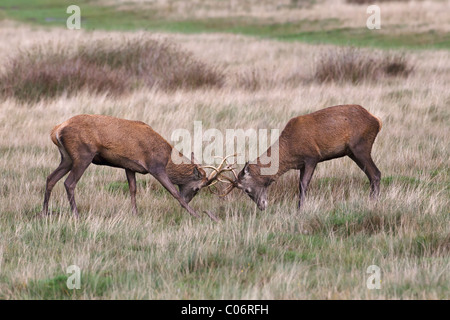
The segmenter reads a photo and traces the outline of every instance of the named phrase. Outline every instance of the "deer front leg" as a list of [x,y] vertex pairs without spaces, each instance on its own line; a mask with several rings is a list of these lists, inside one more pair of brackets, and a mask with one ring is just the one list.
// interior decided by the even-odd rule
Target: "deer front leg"
[[164,167],[157,167],[149,170],[150,174],[152,174],[166,189],[175,199],[177,199],[181,206],[187,210],[192,216],[196,217],[200,217],[186,202],[180,195],[178,191],[174,185],[170,180],[166,172]]
[[137,188],[136,185],[136,181],[135,172],[128,169],[125,169],[130,192],[131,199],[132,209],[133,214],[137,215],[136,196],[136,192]]
[[304,166],[300,171],[299,192],[299,198],[298,209],[300,209],[305,200],[306,194],[306,192],[313,174],[317,163],[316,161],[307,161]]

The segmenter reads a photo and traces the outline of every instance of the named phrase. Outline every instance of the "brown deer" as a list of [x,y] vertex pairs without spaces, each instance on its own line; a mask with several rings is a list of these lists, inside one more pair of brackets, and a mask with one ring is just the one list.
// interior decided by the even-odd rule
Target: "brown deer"
[[[103,115],[78,115],[54,127],[51,133],[51,139],[58,148],[61,156],[61,164],[47,178],[42,215],[48,214],[48,205],[52,189],[57,182],[69,172],[68,178],[64,182],[72,212],[78,217],[78,212],[74,195],[75,186],[87,168],[91,163],[125,169],[130,191],[133,212],[137,214],[136,199],[136,172],[143,174],[149,173],[155,177],[169,192],[192,216],[200,217],[188,204],[201,188],[211,185],[220,175],[223,170],[228,171],[224,166],[224,162],[207,177],[205,171],[193,161],[193,153],[191,160],[186,159],[179,164],[175,164],[172,160],[172,146],[149,126],[143,122],[127,120]],[[218,220],[212,213],[205,211],[214,220]],[[174,186],[178,186],[179,190]]]
[[370,194],[372,199],[378,197],[381,174],[372,159],[371,154],[372,146],[378,133],[381,129],[382,125],[381,121],[359,105],[340,105],[323,109],[316,112],[291,119],[287,124],[276,143],[278,143],[279,156],[278,171],[272,175],[261,175],[261,169],[269,166],[261,161],[261,157],[271,155],[272,146],[252,165],[247,162],[239,174],[235,176],[235,180],[227,179],[232,183],[227,189],[226,195],[235,187],[243,190],[257,205],[259,209],[264,210],[267,206],[267,188],[282,175],[291,169],[300,170],[299,193],[298,207],[300,208],[305,199],[305,194],[317,164],[320,162],[345,156],[349,156],[363,171],[370,180]]

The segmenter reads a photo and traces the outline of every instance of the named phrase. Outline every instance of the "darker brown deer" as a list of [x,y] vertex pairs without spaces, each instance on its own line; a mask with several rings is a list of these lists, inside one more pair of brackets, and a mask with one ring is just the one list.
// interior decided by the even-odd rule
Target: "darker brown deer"
[[[188,204],[200,189],[211,184],[220,173],[220,169],[208,178],[204,170],[192,160],[185,158],[176,164],[172,161],[172,151],[176,152],[169,143],[145,123],[100,115],[77,115],[52,129],[51,138],[54,144],[58,147],[61,157],[60,165],[47,178],[42,214],[48,214],[48,206],[51,192],[55,184],[69,172],[68,176],[64,183],[71,209],[75,216],[79,215],[75,200],[74,191],[77,183],[90,164],[102,165],[125,169],[130,191],[133,212],[137,214],[136,199],[136,172],[143,174],[149,173],[158,180],[179,203],[183,207],[193,216],[200,217]],[[206,211],[212,220],[218,220],[215,216]]]
[[[261,174],[261,169],[268,166],[258,158],[254,164],[247,163],[227,190],[229,192],[235,187],[243,190],[257,205],[259,209],[264,210],[267,206],[267,188],[282,175],[292,169],[300,170],[299,193],[298,207],[300,208],[304,202],[307,189],[317,164],[321,162],[345,156],[349,156],[361,169],[367,176],[370,182],[370,192],[371,198],[376,198],[380,191],[380,182],[381,174],[371,157],[372,146],[378,133],[382,126],[381,121],[359,105],[339,105],[320,110],[316,112],[291,119],[282,132],[277,142],[279,154],[278,170],[275,174],[269,175]],[[273,145],[262,156],[271,157]]]

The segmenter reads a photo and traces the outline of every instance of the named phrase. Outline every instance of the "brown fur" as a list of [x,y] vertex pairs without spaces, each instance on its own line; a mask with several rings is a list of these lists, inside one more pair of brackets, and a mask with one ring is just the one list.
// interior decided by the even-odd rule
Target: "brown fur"
[[[250,164],[241,171],[237,186],[245,190],[245,186],[242,182],[246,170],[252,178],[246,184],[253,187],[268,185],[289,170],[294,169],[300,170],[300,181],[299,185],[300,195],[299,207],[303,201],[306,190],[312,176],[317,163],[345,156],[350,156],[366,174],[370,180],[372,197],[376,197],[379,191],[380,172],[373,162],[371,155],[371,149],[376,137],[382,126],[381,121],[359,105],[340,105],[323,109],[313,113],[296,117],[289,121],[279,137],[279,168],[276,174],[269,176],[260,175],[260,170],[263,166],[258,158],[256,164]],[[270,155],[271,147],[265,152]]]
[[[45,194],[43,213],[47,213],[50,194],[55,183],[70,171],[65,184],[72,210],[78,214],[74,198],[73,189],[83,173],[90,163],[126,169],[132,199],[133,209],[136,213],[135,196],[136,189],[135,172],[143,174],[150,173],[192,214],[197,215],[187,204],[190,200],[193,191],[183,187],[191,183],[200,186],[206,182],[206,174],[201,168],[187,160],[185,164],[174,165],[171,160],[172,146],[149,126],[143,122],[127,120],[101,115],[78,115],[54,127],[51,133],[51,140],[59,148],[61,155],[61,164],[47,179],[46,196]],[[180,191],[176,190],[173,185],[179,185]],[[180,193],[191,194],[183,198]],[[193,196],[199,190],[193,186],[196,190]]]

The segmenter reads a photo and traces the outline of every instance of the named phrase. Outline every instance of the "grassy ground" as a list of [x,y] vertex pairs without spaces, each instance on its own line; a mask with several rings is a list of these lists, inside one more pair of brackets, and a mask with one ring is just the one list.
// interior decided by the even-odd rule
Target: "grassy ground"
[[[274,41],[229,34],[158,34],[140,31],[138,36],[173,41],[199,59],[224,70],[227,82],[223,87],[170,91],[141,88],[120,97],[85,92],[29,103],[7,98],[0,103],[0,299],[132,299],[137,298],[168,299],[449,299],[450,218],[448,210],[450,195],[449,145],[450,59],[446,50],[405,51],[414,71],[407,76],[358,83],[322,83],[307,81],[289,85],[282,81],[295,73],[302,79],[311,74],[321,55],[333,46]],[[219,199],[204,190],[191,202],[198,211],[213,210],[223,221],[214,224],[206,217],[192,220],[151,176],[138,175],[138,205],[141,215],[133,217],[123,170],[91,166],[78,184],[76,192],[81,218],[77,220],[71,216],[62,182],[55,187],[51,201],[52,216],[42,219],[35,218],[41,208],[46,176],[59,164],[59,154],[49,138],[49,132],[54,125],[78,113],[97,113],[144,121],[166,138],[177,128],[193,129],[193,121],[202,120],[204,129],[251,128],[282,128],[291,117],[340,103],[359,103],[383,120],[383,128],[374,144],[373,157],[383,174],[380,199],[376,204],[368,201],[369,186],[366,177],[350,159],[340,159],[320,164],[313,178],[303,212],[297,212],[297,172],[287,174],[271,187],[269,209],[261,213],[245,195],[235,191],[225,199]],[[82,31],[75,33],[66,30],[25,25],[5,21],[0,24],[0,61],[22,49],[32,48],[37,42],[56,46],[75,46],[80,42],[106,38],[120,41],[137,36],[132,32],[104,31]],[[381,290],[368,290],[366,268],[374,264],[381,268]],[[81,290],[69,290],[66,284],[70,264],[81,268]],[[256,75],[260,85],[251,89],[236,84],[248,72]]]
[[[448,0],[419,2],[412,6],[405,6],[404,2],[385,2],[381,3],[382,15],[382,29],[373,31],[366,28],[366,21],[369,16],[365,11],[367,6],[348,4],[344,0],[312,1],[283,1],[273,4],[269,1],[248,1],[225,4],[218,1],[189,2],[185,1],[153,1],[147,4],[137,1],[91,1],[86,0],[77,2],[81,9],[82,27],[88,30],[147,30],[192,33],[211,32],[234,33],[281,40],[315,43],[328,43],[340,45],[369,46],[387,48],[450,48],[450,26],[445,14],[449,4]],[[10,18],[34,24],[65,27],[68,16],[66,12],[67,4],[64,0],[47,0],[38,2],[27,0],[4,0],[0,9],[0,18]]]

